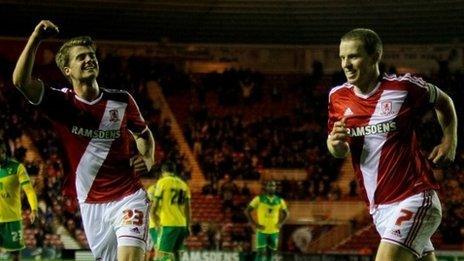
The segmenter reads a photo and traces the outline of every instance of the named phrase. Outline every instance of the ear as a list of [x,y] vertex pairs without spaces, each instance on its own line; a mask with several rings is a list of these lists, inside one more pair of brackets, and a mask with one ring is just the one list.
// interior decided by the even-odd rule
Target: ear
[[71,71],[69,67],[64,67],[63,72],[66,76],[70,76]]
[[373,55],[373,60],[377,63],[379,63],[381,60],[382,56],[382,52],[375,52]]

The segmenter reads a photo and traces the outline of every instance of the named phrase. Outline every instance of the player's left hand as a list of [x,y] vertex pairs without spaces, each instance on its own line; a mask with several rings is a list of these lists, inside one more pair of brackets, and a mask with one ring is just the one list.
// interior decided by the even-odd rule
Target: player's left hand
[[439,145],[435,146],[431,153],[429,154],[428,159],[432,161],[436,166],[443,167],[447,166],[453,162],[455,158],[456,150],[456,144],[453,143],[445,140],[443,140]]
[[29,218],[32,225],[34,223],[35,219],[37,216],[37,210],[31,210],[30,215],[29,213]]
[[147,165],[146,164],[142,156],[140,155],[136,155],[130,159],[130,164],[133,168],[135,172],[140,173],[147,173],[148,171]]

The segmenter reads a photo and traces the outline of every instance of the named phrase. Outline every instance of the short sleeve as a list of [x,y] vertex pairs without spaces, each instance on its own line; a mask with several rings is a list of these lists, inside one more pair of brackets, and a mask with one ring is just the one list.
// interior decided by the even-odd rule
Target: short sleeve
[[338,116],[336,113],[332,99],[333,97],[332,93],[329,94],[328,109],[328,119],[327,126],[328,134],[332,131],[334,123],[339,120]]
[[282,199],[281,200],[281,209],[283,210],[287,210],[288,209],[287,206],[286,202]]
[[254,209],[258,207],[259,203],[259,196],[256,196],[249,204],[248,206]]
[[128,128],[131,132],[139,134],[143,132],[148,128],[144,119],[142,116],[138,106],[133,98],[130,94],[127,95],[129,95],[127,111],[127,124]]
[[154,184],[152,185],[150,185],[147,190],[147,196],[150,201],[153,201],[154,197],[155,189],[156,189],[156,185]]
[[406,81],[407,79],[407,86],[408,94],[410,97],[414,108],[421,108],[425,106],[433,104],[436,102],[437,96],[438,91],[436,86],[423,80],[423,79],[419,77],[411,76],[409,73],[403,76]]

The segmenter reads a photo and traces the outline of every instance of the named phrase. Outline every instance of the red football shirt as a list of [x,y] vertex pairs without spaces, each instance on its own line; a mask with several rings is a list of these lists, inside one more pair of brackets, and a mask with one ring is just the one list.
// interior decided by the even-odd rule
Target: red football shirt
[[330,134],[333,127],[334,122],[346,117],[345,122],[349,132],[349,142],[354,170],[356,174],[362,191],[371,208],[378,204],[386,204],[396,202],[415,194],[430,189],[437,189],[438,185],[433,177],[432,169],[427,159],[421,152],[416,138],[415,129],[425,109],[436,101],[437,87],[407,73],[405,76],[387,75],[383,76],[375,88],[367,95],[357,93],[353,85],[346,83],[331,90],[329,96],[329,112],[328,129]]
[[114,201],[133,193],[142,187],[139,178],[133,170],[129,163],[130,153],[130,144],[133,139],[129,131],[136,133],[141,133],[148,130],[147,126],[132,96],[125,91],[106,89],[101,89],[101,94],[96,100],[89,102],[78,97],[72,89],[57,89],[45,87],[39,106],[52,122],[58,136],[63,144],[68,161],[70,170],[66,173],[63,188],[65,195],[77,197],[79,202],[98,203]]

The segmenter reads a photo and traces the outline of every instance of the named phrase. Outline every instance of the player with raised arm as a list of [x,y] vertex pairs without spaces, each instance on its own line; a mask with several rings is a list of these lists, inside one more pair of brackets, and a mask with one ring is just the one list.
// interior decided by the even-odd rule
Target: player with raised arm
[[[95,54],[96,46],[90,37],[77,37],[64,42],[56,56],[56,62],[59,68],[72,85],[71,89],[66,88],[60,89],[53,88],[31,75],[37,50],[42,40],[58,32],[58,26],[47,20],[43,20],[36,26],[18,60],[13,75],[13,83],[22,92],[29,102],[37,106],[51,121],[64,147],[67,158],[66,173],[63,183],[63,194],[78,198],[83,224],[90,247],[96,260],[143,260],[146,247],[148,210],[147,195],[141,184],[138,172],[150,170],[154,163],[154,140],[132,96],[126,91],[101,88],[98,83],[99,65]],[[130,152],[130,144],[134,138],[139,154],[133,158]]]
[[[280,197],[275,194],[276,190],[276,181],[267,181],[264,185],[264,193],[253,198],[245,210],[245,215],[249,221],[256,230],[256,236],[255,247],[257,252],[255,260],[258,261],[267,260],[271,260],[273,255],[278,249],[279,232],[281,227],[289,216],[289,213],[285,201]],[[257,221],[252,216],[252,211],[256,211]]]
[[[381,239],[376,258],[377,261],[396,260],[436,260],[432,243],[430,239],[441,222],[441,206],[436,192],[438,185],[434,177],[430,162],[440,166],[448,164],[454,160],[457,143],[457,117],[453,102],[449,96],[435,86],[409,74],[401,76],[393,75],[380,75],[379,66],[383,50],[382,43],[378,35],[372,30],[359,28],[346,33],[341,39],[339,50],[341,65],[348,82],[331,89],[329,96],[329,110],[327,147],[333,156],[341,158],[346,156],[351,152],[353,166],[374,222]],[[416,136],[415,129],[427,108],[435,108],[443,133],[442,141],[433,150],[427,159],[421,152]]]
[[190,202],[191,194],[187,183],[177,176],[176,167],[173,162],[166,162],[161,166],[162,176],[156,184],[153,202],[150,213],[154,218],[155,222],[159,222],[157,226],[156,259],[158,261],[172,260],[176,261],[179,260],[179,251],[182,248],[184,240],[190,233],[190,225],[191,217]]
[[38,205],[37,198],[24,165],[14,160],[7,157],[7,150],[6,145],[3,140],[0,140],[0,248],[3,248],[10,252],[13,260],[20,260],[20,250],[25,247],[23,238],[22,219],[21,196],[21,189],[25,192],[31,209],[29,217],[32,224],[37,214]]

